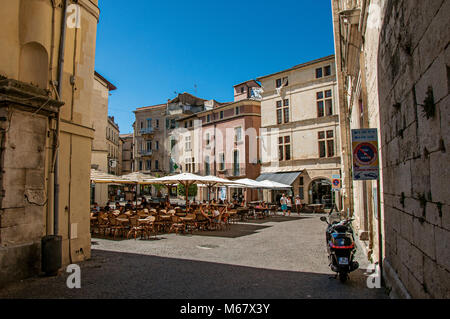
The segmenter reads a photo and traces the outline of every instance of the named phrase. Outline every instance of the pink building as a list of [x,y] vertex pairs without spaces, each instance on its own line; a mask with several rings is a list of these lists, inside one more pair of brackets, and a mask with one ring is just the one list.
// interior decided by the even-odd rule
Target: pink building
[[[190,128],[192,121],[201,120],[201,126],[200,151],[196,153],[199,158],[190,160],[190,164],[186,162],[184,171],[190,171],[202,175],[212,175],[233,180],[244,178],[256,179],[260,174],[259,141],[258,137],[261,124],[261,102],[251,98],[244,98],[246,90],[254,86],[260,86],[254,81],[248,81],[235,86],[235,98],[234,102],[217,105],[211,109],[188,116],[180,119],[180,127]],[[246,201],[257,200],[256,192],[248,191]],[[235,193],[246,193],[241,189],[230,189],[231,194],[228,194],[227,199]],[[200,196],[201,200],[206,199],[207,195],[206,189]],[[241,91],[240,87],[244,87],[244,93],[236,93]],[[216,198],[221,197],[216,194]]]

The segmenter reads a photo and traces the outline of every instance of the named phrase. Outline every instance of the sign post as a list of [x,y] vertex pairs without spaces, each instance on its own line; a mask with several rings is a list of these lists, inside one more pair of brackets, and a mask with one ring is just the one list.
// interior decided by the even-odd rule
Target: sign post
[[338,209],[336,203],[337,195],[336,195],[341,189],[341,179],[340,175],[332,175],[332,203],[336,209]]
[[352,152],[353,174],[353,180],[378,180],[379,176],[379,167],[378,144],[378,138],[377,129],[352,129]]
[[353,180],[377,180],[377,191],[376,189],[377,204],[378,242],[379,250],[378,255],[381,282],[383,281],[382,262],[383,255],[382,244],[382,224],[381,219],[380,196],[379,160],[378,147],[378,134],[377,129],[366,128],[366,129],[351,129],[352,139],[352,153],[353,175]]

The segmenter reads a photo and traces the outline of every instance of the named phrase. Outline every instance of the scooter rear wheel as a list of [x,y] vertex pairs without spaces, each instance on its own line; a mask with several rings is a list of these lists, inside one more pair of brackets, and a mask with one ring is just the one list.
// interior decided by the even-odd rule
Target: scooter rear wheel
[[340,272],[339,274],[339,278],[342,283],[345,283],[347,281],[349,277],[348,278],[348,273],[346,272]]

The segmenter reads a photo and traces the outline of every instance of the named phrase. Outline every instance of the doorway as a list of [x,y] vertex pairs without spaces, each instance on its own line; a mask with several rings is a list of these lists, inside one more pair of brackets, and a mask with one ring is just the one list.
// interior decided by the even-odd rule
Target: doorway
[[309,200],[311,204],[323,204],[325,208],[331,208],[332,204],[332,185],[330,180],[324,178],[322,179],[318,179],[314,180],[310,183],[309,190]]

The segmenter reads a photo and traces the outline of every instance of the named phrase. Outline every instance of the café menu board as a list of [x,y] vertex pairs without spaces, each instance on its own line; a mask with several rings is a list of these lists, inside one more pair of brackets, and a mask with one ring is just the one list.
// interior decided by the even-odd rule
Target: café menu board
[[379,180],[379,165],[378,142],[378,138],[377,129],[352,129],[352,153],[353,175],[353,180]]

